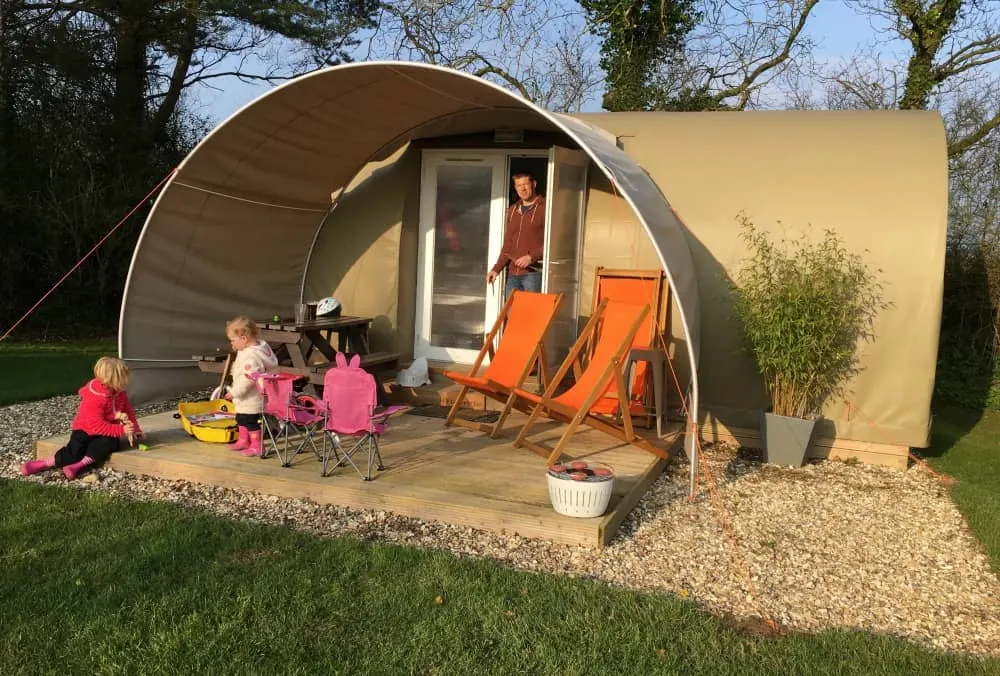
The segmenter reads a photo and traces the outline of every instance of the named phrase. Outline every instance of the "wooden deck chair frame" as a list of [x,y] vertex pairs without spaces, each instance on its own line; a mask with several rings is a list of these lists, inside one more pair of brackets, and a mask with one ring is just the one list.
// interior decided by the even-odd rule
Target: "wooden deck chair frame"
[[[650,324],[649,336],[644,336],[649,347],[654,349],[661,346],[666,354],[666,338],[670,324],[670,307],[669,284],[663,269],[616,269],[599,266],[594,271],[593,307],[595,311],[600,300],[600,282],[605,279],[628,279],[653,280],[655,284],[654,297],[649,299],[653,320]],[[586,353],[588,357],[592,354],[597,342],[592,340],[587,347]],[[654,416],[645,414],[645,427],[652,426]],[[670,358],[667,353],[664,358]]]
[[[523,412],[528,414],[527,406],[520,405],[515,389],[522,386],[536,364],[538,365],[539,380],[543,389],[547,387],[546,380],[547,368],[543,338],[535,347],[531,357],[524,366],[517,378],[514,389],[509,389],[500,383],[491,380],[487,381],[489,388],[474,388],[467,384],[463,383],[445,421],[446,427],[454,424],[488,434],[490,438],[496,438],[502,429],[504,423],[513,409],[517,408]],[[472,422],[458,417],[461,405],[470,390],[475,390],[503,404],[499,417],[494,424]],[[482,347],[473,364],[470,375],[474,376],[478,373],[487,353],[492,361],[495,356],[494,340],[506,324],[515,294],[511,294],[504,304],[492,328],[486,336]],[[563,294],[559,293],[553,309],[552,319],[554,319],[564,298]]]
[[[571,368],[580,368],[579,362],[591,345],[608,301],[603,299],[598,306],[545,391],[539,403],[535,404],[527,422],[521,429],[514,443],[515,447],[526,447],[545,458],[549,465],[559,458],[578,427],[583,423],[628,443],[633,444],[663,459],[670,460],[670,453],[635,434],[631,415],[625,393],[622,365],[627,356],[636,332],[650,311],[650,306],[646,304],[614,352],[611,360],[605,366],[589,361],[585,368],[602,368],[601,376],[577,410],[554,401],[555,392]],[[604,391],[609,379],[614,379],[621,412],[622,428],[589,413],[590,409]],[[552,450],[526,438],[531,429],[543,413],[549,417],[569,424]]]

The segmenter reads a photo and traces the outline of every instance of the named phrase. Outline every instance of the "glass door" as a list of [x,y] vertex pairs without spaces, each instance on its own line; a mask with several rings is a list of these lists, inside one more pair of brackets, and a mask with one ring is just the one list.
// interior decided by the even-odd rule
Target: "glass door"
[[582,239],[589,159],[585,152],[554,146],[549,151],[548,186],[545,244],[545,263],[543,269],[542,291],[565,294],[547,338],[546,360],[552,375],[565,358],[577,337],[579,307],[579,285]]
[[498,280],[490,287],[485,280],[489,268],[499,254],[502,242],[506,187],[506,159],[503,155],[456,151],[428,151],[423,154],[416,324],[415,355],[433,360],[460,363],[472,363],[482,346],[484,338],[496,319],[502,300],[503,291]]

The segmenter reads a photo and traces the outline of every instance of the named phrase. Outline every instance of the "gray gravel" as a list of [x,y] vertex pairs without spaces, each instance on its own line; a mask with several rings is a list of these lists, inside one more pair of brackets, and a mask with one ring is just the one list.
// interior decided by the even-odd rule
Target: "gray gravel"
[[[906,471],[825,461],[797,469],[782,469],[760,464],[750,453],[718,444],[705,451],[718,486],[717,499],[686,500],[686,466],[681,462],[657,480],[626,520],[617,539],[604,550],[567,546],[401,517],[383,511],[361,511],[178,481],[167,481],[102,469],[71,485],[56,471],[24,479],[18,475],[18,463],[30,457],[33,440],[65,432],[76,408],[76,395],[0,408],[0,477],[68,485],[84,490],[101,490],[135,500],[163,500],[233,518],[287,525],[322,536],[348,536],[451,551],[458,556],[489,557],[518,569],[598,579],[625,588],[666,591],[693,600],[709,611],[743,620],[746,628],[763,615],[774,619],[782,630],[817,631],[837,626],[889,633],[937,649],[1000,656],[1000,581],[990,569],[989,559],[939,481],[918,466]],[[141,409],[140,416],[175,408],[176,399]],[[717,505],[723,505],[732,529],[721,528]],[[738,540],[740,555],[735,557],[727,531]],[[190,400],[206,393],[190,393],[181,398]]]

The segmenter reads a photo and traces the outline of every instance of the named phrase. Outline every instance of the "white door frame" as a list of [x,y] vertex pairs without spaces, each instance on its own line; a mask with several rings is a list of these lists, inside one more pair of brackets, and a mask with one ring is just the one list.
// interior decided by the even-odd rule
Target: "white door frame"
[[[558,163],[582,167],[585,172],[585,185],[591,159],[582,151],[573,150],[554,144],[545,155],[548,159],[547,174],[548,191],[550,195],[555,189],[555,184],[558,179],[556,172]],[[577,212],[578,226],[576,233],[576,246],[577,256],[574,262],[574,276],[580,284],[582,269],[585,221],[587,202],[587,194],[585,186],[584,197]],[[552,214],[553,202],[547,194],[546,205],[544,244],[544,251],[548,251],[552,225]],[[550,268],[550,261],[546,260],[543,270],[542,291],[548,292]],[[576,297],[572,299],[564,299],[564,303],[570,300],[574,308],[574,316],[578,315],[579,288],[577,288]]]
[[[435,249],[437,169],[442,166],[466,164],[476,166],[490,166],[494,170],[490,215],[491,220],[486,271],[494,263],[501,250],[504,236],[506,211],[509,205],[510,159],[518,157],[550,158],[551,149],[425,149],[421,151],[421,172],[414,351],[414,356],[450,363],[472,363],[478,354],[476,350],[431,345],[431,322],[433,282],[433,253]],[[503,303],[503,275],[489,289],[483,281],[486,296],[484,323],[484,335],[493,326]],[[488,354],[483,363],[489,361]]]
[[[432,304],[435,242],[436,235],[437,171],[441,166],[489,166],[493,171],[491,195],[488,256],[492,258],[486,265],[492,264],[502,247],[502,229],[497,233],[496,222],[503,222],[505,197],[506,165],[498,155],[478,151],[425,149],[421,154],[421,179],[414,350],[414,356],[451,363],[468,363],[474,360],[478,350],[433,345],[431,341]],[[502,298],[502,289],[487,287],[484,278],[485,301],[485,333],[495,320]]]
[[[584,236],[585,215],[587,200],[587,176],[591,159],[583,151],[571,149],[554,144],[549,150],[548,174],[547,178],[548,190],[545,220],[545,255],[543,267],[542,291],[548,293],[563,293],[563,299],[552,326],[547,336],[546,351],[547,364],[552,376],[577,338],[579,318],[579,305]],[[582,169],[583,183],[579,192],[580,200],[575,209],[565,211],[560,199],[559,187],[561,174],[572,167]],[[566,237],[566,226],[572,228],[573,239],[572,244]],[[566,257],[566,247],[572,247],[572,261]],[[558,203],[561,217],[557,222],[555,215]],[[554,231],[560,236],[560,241],[553,242]]]

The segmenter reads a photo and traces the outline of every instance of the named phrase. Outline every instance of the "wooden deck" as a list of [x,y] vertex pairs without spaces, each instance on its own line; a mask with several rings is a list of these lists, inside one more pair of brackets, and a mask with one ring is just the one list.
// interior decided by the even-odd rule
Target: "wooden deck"
[[[612,466],[617,476],[609,510],[599,518],[562,517],[552,509],[547,490],[544,460],[526,449],[513,448],[512,441],[524,418],[510,417],[504,437],[493,441],[484,435],[459,428],[445,428],[442,419],[410,415],[396,417],[379,443],[385,467],[370,483],[362,481],[352,467],[339,468],[328,477],[320,477],[320,466],[312,452],[299,453],[290,467],[282,468],[274,454],[265,459],[245,458],[221,445],[200,442],[187,435],[170,411],[139,420],[151,445],[148,451],[129,450],[113,454],[108,466],[128,472],[168,479],[178,479],[359,509],[384,510],[411,517],[568,544],[602,547],[611,540],[624,519],[666,464],[651,454],[590,429],[577,432],[572,448],[573,455]],[[67,441],[68,435],[36,441],[36,456],[50,455]],[[535,439],[552,446],[563,426],[553,423],[538,426]],[[675,429],[663,442],[678,445],[680,436]]]

